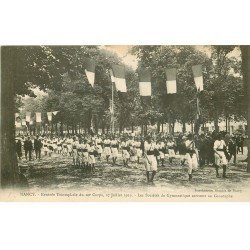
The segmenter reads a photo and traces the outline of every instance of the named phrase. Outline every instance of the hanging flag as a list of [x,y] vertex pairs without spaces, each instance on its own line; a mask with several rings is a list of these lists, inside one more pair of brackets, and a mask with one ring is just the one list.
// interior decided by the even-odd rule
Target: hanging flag
[[24,126],[26,126],[26,119],[22,119],[21,125]]
[[203,78],[202,69],[202,65],[194,65],[196,66],[192,66],[192,69],[194,77],[195,84],[198,92],[204,91],[203,90]]
[[26,112],[26,122],[30,122],[30,120],[31,112]]
[[21,126],[21,121],[20,114],[19,113],[15,113],[15,126],[18,128],[22,127]]
[[110,75],[112,84],[113,83],[115,83],[115,80],[114,75],[112,69],[110,69]]
[[95,61],[92,59],[86,59],[85,68],[85,72],[90,85],[93,87],[94,86],[95,76]]
[[30,120],[30,123],[28,124],[33,125],[33,120]]
[[56,114],[60,111],[56,111],[52,112],[53,114],[54,115],[58,115]]
[[41,122],[41,113],[40,112],[36,112],[36,122],[39,123]]
[[175,68],[171,68],[173,69],[166,69],[166,72],[165,70],[167,80],[166,82],[167,94],[173,94],[177,93],[176,76],[177,72]]
[[52,121],[52,112],[47,112],[48,121]]
[[112,68],[114,76],[115,83],[117,91],[123,92],[127,92],[126,82],[125,77],[125,70],[124,66],[116,65],[112,65]]
[[139,72],[139,87],[140,95],[143,96],[151,96],[151,91],[152,93],[151,86],[151,78],[150,71],[147,69],[141,69]]

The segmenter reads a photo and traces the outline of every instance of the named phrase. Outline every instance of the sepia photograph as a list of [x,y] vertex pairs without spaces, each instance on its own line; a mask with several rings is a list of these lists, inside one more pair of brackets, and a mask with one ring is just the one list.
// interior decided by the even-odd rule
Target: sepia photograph
[[1,46],[1,187],[0,200],[23,201],[27,200],[56,201],[249,201],[250,193],[249,128],[250,107],[249,88],[250,46],[222,45],[171,45],[94,45],[72,46]]

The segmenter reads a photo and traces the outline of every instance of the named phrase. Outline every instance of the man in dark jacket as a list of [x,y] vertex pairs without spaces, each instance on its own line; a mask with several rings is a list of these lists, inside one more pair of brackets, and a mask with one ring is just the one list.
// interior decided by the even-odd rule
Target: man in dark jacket
[[18,141],[16,143],[16,152],[19,159],[20,160],[21,160],[22,154],[22,144],[20,139],[18,139]]
[[39,161],[41,157],[41,151],[42,145],[41,138],[40,140],[38,135],[34,141],[34,147],[36,156],[36,160],[38,157]]
[[31,140],[29,136],[24,142],[25,157],[27,161],[27,157],[29,154],[29,161],[31,161],[31,157],[33,148],[33,145]]

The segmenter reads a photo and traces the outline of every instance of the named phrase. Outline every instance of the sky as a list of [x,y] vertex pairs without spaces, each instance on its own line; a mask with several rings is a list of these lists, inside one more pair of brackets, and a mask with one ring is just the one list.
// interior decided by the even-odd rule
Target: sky
[[[136,56],[135,56],[130,53],[130,49],[134,46],[130,45],[104,45],[99,47],[114,52],[121,58],[124,63],[130,66],[134,69],[138,68],[137,67],[137,63],[138,63]],[[206,46],[200,45],[193,45],[197,48],[196,49],[201,51],[205,53],[210,57],[211,55],[211,50],[209,45],[204,45]],[[236,49],[230,53],[229,56],[239,58],[240,54],[239,49]]]

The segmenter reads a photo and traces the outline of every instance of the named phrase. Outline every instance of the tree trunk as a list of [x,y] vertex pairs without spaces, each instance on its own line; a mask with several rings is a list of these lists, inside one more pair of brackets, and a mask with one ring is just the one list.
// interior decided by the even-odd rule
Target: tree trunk
[[219,112],[215,111],[214,124],[216,133],[217,132],[219,132],[219,126],[218,123],[219,125],[218,113]]
[[157,133],[161,132],[160,131],[160,122],[157,122]]
[[61,122],[60,131],[60,135],[63,136],[63,122]]
[[186,125],[185,121],[183,121],[183,125],[182,130],[183,133],[186,133]]
[[2,47],[1,50],[1,144],[0,151],[1,149],[0,176],[1,174],[0,183],[2,188],[10,188],[15,186],[19,181],[17,158],[15,148],[15,127],[14,104],[14,99],[15,93],[14,89],[15,75],[16,60],[15,59],[16,56],[14,47]]
[[242,58],[242,59],[243,79],[245,87],[247,91],[244,93],[248,93],[246,94],[247,110],[247,131],[248,137],[247,141],[248,145],[248,159],[247,172],[250,173],[250,46],[241,46]]

